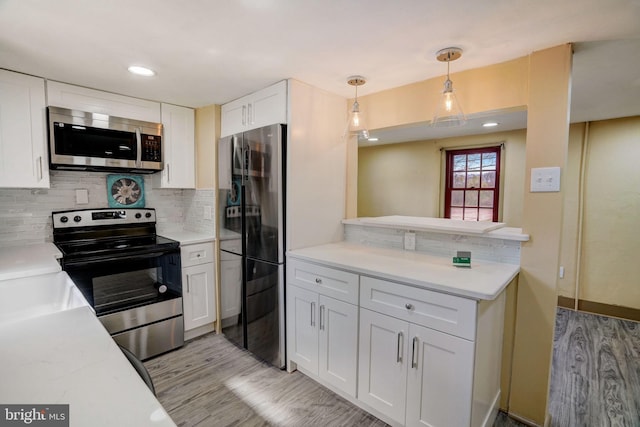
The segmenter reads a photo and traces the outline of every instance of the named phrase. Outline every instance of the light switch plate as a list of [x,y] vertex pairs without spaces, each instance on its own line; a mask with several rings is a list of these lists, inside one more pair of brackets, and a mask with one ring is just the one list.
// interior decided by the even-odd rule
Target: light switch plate
[[560,167],[547,167],[543,168],[531,168],[531,177],[530,192],[560,192]]

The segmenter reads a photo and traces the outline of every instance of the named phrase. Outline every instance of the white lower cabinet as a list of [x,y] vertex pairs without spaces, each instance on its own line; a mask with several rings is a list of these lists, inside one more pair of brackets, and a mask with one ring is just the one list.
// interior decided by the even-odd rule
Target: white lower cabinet
[[333,389],[344,397],[394,426],[449,427],[491,427],[497,413],[500,394],[500,375],[504,310],[504,292],[492,301],[478,301],[395,282],[289,258],[287,264],[287,354],[290,370],[298,367],[313,378]]
[[351,301],[357,301],[357,289],[358,279],[357,275],[312,264],[292,260],[287,265],[287,339],[288,359],[306,372],[350,396],[355,397],[357,381],[358,306]]
[[358,310],[357,306],[323,295],[290,285],[287,289],[287,317],[291,320],[288,332],[289,358],[300,367],[346,393],[355,397],[356,391],[357,357],[357,322]]
[[358,399],[399,423],[408,426],[466,426],[470,424],[473,375],[474,346],[472,342],[392,317],[361,308],[360,313],[360,346]]
[[200,244],[186,245],[181,247],[182,274],[184,324],[185,332],[200,327],[211,324],[216,321],[215,288],[214,282],[215,274],[213,259],[213,243],[204,243]]

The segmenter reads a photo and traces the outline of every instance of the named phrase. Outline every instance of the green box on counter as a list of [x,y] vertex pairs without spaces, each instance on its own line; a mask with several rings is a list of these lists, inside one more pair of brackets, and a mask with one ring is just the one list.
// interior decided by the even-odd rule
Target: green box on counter
[[471,267],[471,252],[469,251],[457,251],[457,256],[453,257],[453,265],[459,267]]

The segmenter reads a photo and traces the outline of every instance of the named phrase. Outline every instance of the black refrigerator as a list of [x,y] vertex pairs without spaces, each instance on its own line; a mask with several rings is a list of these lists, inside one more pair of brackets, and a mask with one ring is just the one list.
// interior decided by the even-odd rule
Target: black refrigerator
[[218,211],[220,226],[221,325],[223,333],[229,340],[253,353],[259,358],[281,368],[285,366],[284,279],[285,265],[285,181],[286,125],[277,124],[221,138],[218,145],[218,168],[219,180]]

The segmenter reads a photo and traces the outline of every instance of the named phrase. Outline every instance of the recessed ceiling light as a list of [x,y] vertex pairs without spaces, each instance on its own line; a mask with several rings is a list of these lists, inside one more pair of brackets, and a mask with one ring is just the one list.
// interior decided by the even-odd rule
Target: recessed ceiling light
[[367,139],[370,142],[376,142],[380,139],[375,137],[371,137]]
[[483,127],[494,127],[498,126],[499,123],[495,122],[487,122],[482,124]]
[[149,77],[156,75],[154,71],[148,68],[140,66],[130,66],[129,68],[128,66],[128,71],[134,74]]

